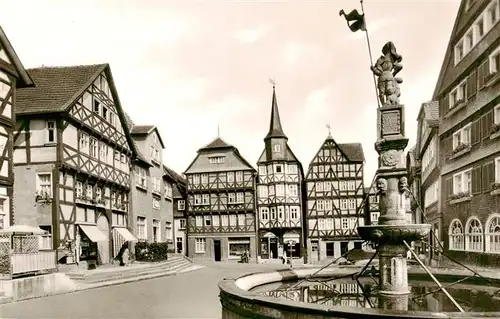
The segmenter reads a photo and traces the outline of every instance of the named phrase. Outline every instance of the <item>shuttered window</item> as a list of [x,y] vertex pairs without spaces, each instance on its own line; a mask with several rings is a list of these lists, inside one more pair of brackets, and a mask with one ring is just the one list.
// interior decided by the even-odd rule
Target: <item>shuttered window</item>
[[453,181],[452,177],[445,179],[445,189],[446,199],[450,197],[453,193]]
[[494,112],[490,111],[484,115],[483,116],[481,119],[481,125],[482,131],[481,129],[483,139],[489,138],[490,134],[490,131],[493,124],[493,113]]
[[485,77],[489,72],[489,63],[488,58],[486,61],[479,66],[477,73],[477,79],[478,89],[482,89],[484,87],[485,81],[484,82]]
[[472,74],[470,74],[467,80],[467,99],[469,99],[475,95],[477,91],[477,74],[475,70]]
[[440,110],[440,117],[443,117],[448,112],[449,108],[449,101],[448,94],[445,94],[442,99],[441,99],[439,104]]
[[483,164],[482,171],[482,180],[481,178],[482,186],[482,191],[485,192],[490,190],[493,183],[494,183],[495,179],[495,169],[494,164],[495,163],[491,162],[484,165]]
[[476,120],[477,121],[472,122],[471,129],[471,144],[473,145],[479,143],[481,139],[481,127],[480,123],[481,123],[480,119]]
[[472,191],[471,189],[472,194],[476,194],[481,192],[482,191],[481,186],[481,177],[482,179],[481,172],[481,166],[473,168],[472,173]]

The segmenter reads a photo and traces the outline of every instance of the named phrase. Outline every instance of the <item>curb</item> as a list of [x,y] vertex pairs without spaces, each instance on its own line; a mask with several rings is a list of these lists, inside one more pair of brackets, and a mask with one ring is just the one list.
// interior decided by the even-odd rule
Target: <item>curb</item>
[[179,271],[169,271],[162,273],[151,275],[147,275],[105,282],[93,284],[76,284],[77,288],[62,292],[50,293],[14,300],[12,296],[7,296],[0,299],[0,305],[15,303],[20,302],[27,300],[36,299],[51,296],[68,294],[77,292],[82,291],[104,287],[112,286],[129,283],[141,281],[163,277],[172,276],[179,274],[186,273],[204,268],[206,266],[196,265],[192,265]]

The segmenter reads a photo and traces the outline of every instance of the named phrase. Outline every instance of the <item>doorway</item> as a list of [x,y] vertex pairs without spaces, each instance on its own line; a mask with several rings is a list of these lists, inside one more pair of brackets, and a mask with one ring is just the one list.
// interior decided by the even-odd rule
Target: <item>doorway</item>
[[183,253],[183,238],[181,237],[177,237],[176,240],[176,245],[177,253]]
[[275,236],[275,238],[270,238],[270,242],[269,246],[270,250],[270,258],[275,259],[279,258],[278,257],[278,240]]
[[221,241],[219,240],[214,240],[214,255],[215,261],[220,262],[221,260]]
[[341,254],[342,256],[348,252],[348,242],[341,242],[340,245],[341,250]]
[[104,214],[100,214],[97,220],[97,227],[102,233],[105,237],[107,241],[101,241],[97,243],[98,261],[99,264],[108,264],[110,261],[110,252],[109,229],[109,223],[107,218]]
[[326,245],[326,256],[329,257],[334,257],[334,242],[327,242]]

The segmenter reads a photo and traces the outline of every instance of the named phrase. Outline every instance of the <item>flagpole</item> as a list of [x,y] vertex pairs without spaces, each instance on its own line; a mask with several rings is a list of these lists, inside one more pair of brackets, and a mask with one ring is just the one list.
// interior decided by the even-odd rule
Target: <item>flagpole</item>
[[[363,1],[364,0],[360,0],[361,8],[365,26],[365,31],[368,48],[370,60],[371,67],[373,67],[373,60],[372,55],[371,48],[368,31],[366,19],[364,10]],[[376,98],[378,104],[378,108],[380,108],[380,103],[378,95],[378,89],[376,81],[375,75],[372,71],[372,75],[374,83],[375,88]]]

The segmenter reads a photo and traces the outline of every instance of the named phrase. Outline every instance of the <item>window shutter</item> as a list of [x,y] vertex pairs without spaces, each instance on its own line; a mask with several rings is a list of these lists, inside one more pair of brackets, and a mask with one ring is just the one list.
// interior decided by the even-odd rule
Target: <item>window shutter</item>
[[472,173],[472,194],[476,194],[480,192],[481,192],[481,166],[473,168]]
[[484,85],[485,69],[485,62],[484,62],[478,67],[477,74],[477,87],[479,90],[482,89],[483,85]]
[[447,112],[449,108],[448,106],[449,102],[448,94],[445,94],[441,99],[439,104],[440,110],[440,117],[443,117]]
[[484,166],[488,167],[488,171],[486,175],[486,185],[483,185],[483,187],[486,191],[490,191],[492,187],[492,185],[495,181],[495,166],[494,162],[491,162],[487,164]]
[[482,185],[482,191],[484,192],[488,190],[489,188],[489,171],[490,165],[488,164],[486,164],[482,166],[482,179],[481,177]]
[[480,142],[481,133],[480,130],[481,126],[480,124],[480,120],[477,120],[473,122],[471,126],[471,144],[473,145],[479,142]]
[[445,200],[449,198],[453,193],[453,181],[452,177],[450,177],[445,180],[445,188],[446,188],[445,192],[446,196]]
[[469,99],[475,95],[477,91],[477,74],[475,70],[467,79],[467,99]]
[[483,137],[484,138],[488,137],[490,136],[491,128],[493,124],[494,120],[494,115],[492,110],[490,111],[484,115],[485,120],[483,129],[485,134]]

